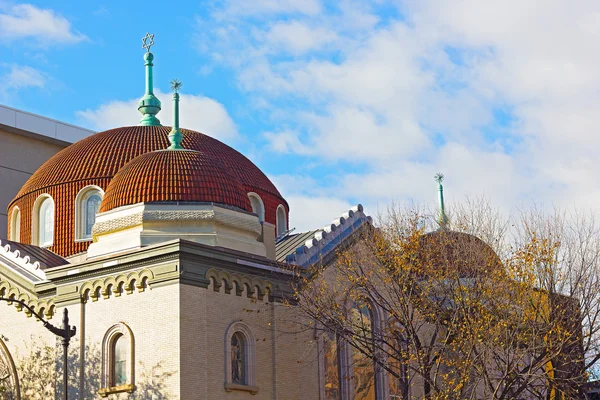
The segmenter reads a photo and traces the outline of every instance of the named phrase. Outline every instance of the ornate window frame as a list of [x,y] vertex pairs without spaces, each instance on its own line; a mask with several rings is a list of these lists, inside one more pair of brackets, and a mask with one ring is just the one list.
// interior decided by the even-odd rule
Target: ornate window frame
[[13,400],[20,400],[21,398],[19,376],[13,359],[4,341],[0,337],[0,367],[2,367],[4,374],[7,374],[7,376],[1,377],[0,375],[0,379],[5,378],[3,379],[9,380],[13,387],[15,396]]
[[288,230],[287,223],[286,207],[283,204],[279,204],[276,210],[276,236],[279,237],[283,235]]
[[[348,400],[354,398],[353,376],[354,372],[352,362],[353,350],[352,346],[342,337],[336,337],[338,349],[337,350],[339,370],[340,400]],[[385,369],[380,365],[374,362],[374,383],[375,395],[377,399],[385,399],[389,398],[389,391],[387,375]],[[321,334],[318,337],[317,346],[318,344],[319,364],[320,398],[325,400],[325,351],[323,337],[325,327],[320,325]],[[384,312],[369,301],[373,330],[373,335],[377,335],[382,331],[385,318]],[[353,305],[349,300],[346,305],[348,313]]]
[[[256,340],[251,330],[247,325],[240,321],[236,321],[229,325],[225,334],[225,350],[224,354],[225,360],[225,380],[224,387],[226,391],[247,391],[254,395],[258,393],[259,389],[256,385]],[[233,335],[239,333],[244,337],[245,343],[244,349],[245,353],[245,363],[246,385],[232,382],[231,342]]]
[[[45,193],[37,198],[34,203],[33,211],[32,216],[32,244],[41,247],[51,247],[54,243],[55,226],[56,212],[56,208],[54,200],[49,194]],[[52,240],[49,242],[41,243],[41,236],[40,226],[41,222],[40,217],[40,213],[44,204],[47,201],[51,202],[53,210],[52,213]]]
[[[102,343],[102,364],[101,389],[97,392],[101,397],[106,397],[111,394],[127,392],[128,393],[134,392],[136,388],[135,383],[135,342],[133,332],[125,323],[121,322],[109,328],[105,334]],[[129,357],[127,367],[127,383],[117,386],[114,385],[115,341],[122,337],[129,342]]]
[[88,185],[80,190],[77,195],[75,201],[75,214],[74,212],[75,219],[74,223],[75,229],[75,242],[91,241],[93,239],[91,235],[87,236],[85,233],[86,213],[86,201],[93,195],[99,195],[102,201],[105,193],[101,188],[95,185]]
[[265,212],[264,203],[261,198],[258,194],[254,192],[249,192],[248,195],[252,208],[253,213],[257,214],[258,216],[259,222],[264,222],[265,220]]
[[10,222],[10,240],[12,241],[19,242],[20,240],[21,217],[21,213],[19,207],[15,206],[11,211]]

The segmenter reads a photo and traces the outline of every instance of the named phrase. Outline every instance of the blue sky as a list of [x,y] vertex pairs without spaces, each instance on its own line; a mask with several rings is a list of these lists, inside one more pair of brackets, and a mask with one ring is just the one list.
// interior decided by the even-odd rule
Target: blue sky
[[343,213],[350,205],[360,202],[374,215],[393,201],[434,204],[436,195],[433,174],[445,172],[447,198],[451,202],[484,195],[505,212],[536,204],[599,210],[600,192],[594,176],[597,160],[600,88],[599,50],[600,5],[595,1],[569,2],[549,0],[507,0],[503,2],[460,1],[340,0],[289,0],[144,2],[143,11],[138,3],[126,1],[86,2],[61,1],[24,3],[0,0],[0,103],[92,129],[136,124],[139,119],[135,104],[145,89],[141,37],[148,31],[155,34],[155,83],[164,108],[159,117],[167,124],[170,120],[168,82],[175,77],[184,82],[181,125],[215,136],[249,156],[274,181],[291,205],[291,224],[301,230],[321,226]]

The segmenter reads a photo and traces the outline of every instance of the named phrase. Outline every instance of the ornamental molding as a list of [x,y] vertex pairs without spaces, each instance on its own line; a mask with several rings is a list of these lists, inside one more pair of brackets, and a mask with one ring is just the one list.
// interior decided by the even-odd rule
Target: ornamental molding
[[243,274],[234,273],[230,273],[226,271],[210,268],[205,274],[205,278],[210,281],[214,291],[219,292],[223,286],[226,294],[230,294],[235,288],[235,294],[241,297],[245,289],[247,298],[256,298],[259,300],[263,300],[264,296],[272,294],[273,290],[273,285],[270,281],[260,279]]
[[[37,261],[32,261],[31,257],[27,255],[21,256],[20,250],[14,249],[16,250],[11,249],[11,245],[9,243],[3,244],[2,240],[0,240],[0,256],[4,257],[23,269],[27,272],[35,276],[40,280],[44,281],[46,280],[46,276],[45,272],[41,269],[41,264]],[[22,271],[16,271],[23,275]]]
[[149,268],[137,271],[131,271],[131,272],[85,282],[81,287],[80,291],[82,301],[85,303],[88,299],[95,303],[101,298],[106,300],[112,297],[120,297],[122,293],[129,295],[137,291],[138,293],[145,292],[146,288],[150,289],[148,284],[150,280],[154,279],[154,274]]
[[364,214],[364,210],[362,204],[357,204],[339,217],[333,220],[332,223],[317,231],[312,238],[306,240],[304,244],[296,249],[294,252],[286,256],[285,262],[292,264],[305,267],[314,264],[336,249],[339,244],[366,223],[372,224],[372,218]]
[[[21,301],[25,303],[41,316],[45,316],[47,319],[51,319],[55,312],[55,306],[54,301],[50,299],[46,300],[41,300],[31,296],[27,293],[20,290],[20,288],[12,284],[8,281],[0,277],[0,297],[9,298]],[[30,317],[34,315],[19,303],[15,303],[15,308],[19,311],[25,312],[26,316]]]
[[92,230],[92,235],[95,237],[104,234],[139,226],[146,222],[164,221],[169,222],[181,222],[214,221],[232,227],[249,231],[260,235],[262,231],[260,222],[252,220],[245,215],[241,216],[213,209],[205,210],[191,210],[145,210],[115,218],[96,222]]

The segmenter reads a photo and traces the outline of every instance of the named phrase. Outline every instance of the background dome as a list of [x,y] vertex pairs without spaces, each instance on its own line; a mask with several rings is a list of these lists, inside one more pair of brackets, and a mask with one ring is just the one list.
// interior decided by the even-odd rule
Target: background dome
[[492,247],[476,236],[462,232],[447,230],[438,230],[423,235],[420,240],[418,253],[419,255],[419,263],[427,268],[445,268],[451,270],[446,272],[456,273],[462,277],[471,277],[488,274],[494,271],[503,271],[503,265],[501,260]]
[[[21,211],[21,242],[31,243],[31,228],[32,212],[35,200],[42,194],[48,193],[55,201],[55,217],[54,244],[49,249],[64,257],[86,251],[90,242],[75,241],[75,199],[79,191],[89,185],[95,185],[106,191],[111,180],[121,167],[140,155],[150,152],[165,149],[169,146],[168,135],[172,128],[165,126],[130,126],[100,132],[71,145],[55,155],[40,167],[29,179],[9,206],[9,210],[17,205]],[[287,203],[276,188],[260,169],[238,151],[211,137],[191,130],[181,129],[183,136],[182,146],[186,149],[199,151],[212,159],[217,159],[237,178],[247,193],[254,192],[260,196],[264,204],[266,222],[276,224],[276,214],[278,205],[283,204],[287,213],[289,209]]]
[[251,213],[252,209],[247,194],[238,179],[220,161],[201,152],[189,150],[163,150],[143,154],[122,167],[113,178],[106,191],[101,207],[100,212],[108,211],[118,207],[143,202],[147,203],[162,202],[211,202],[236,207]]

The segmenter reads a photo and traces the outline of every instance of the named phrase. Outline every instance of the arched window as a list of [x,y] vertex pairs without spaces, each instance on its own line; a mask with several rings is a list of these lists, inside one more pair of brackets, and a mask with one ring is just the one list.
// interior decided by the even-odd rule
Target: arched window
[[49,195],[45,194],[38,197],[34,205],[33,216],[33,222],[32,226],[33,230],[33,244],[43,247],[47,247],[52,246],[54,234],[54,221],[55,207],[53,199]]
[[282,235],[288,230],[287,226],[286,211],[284,206],[280,204],[277,208],[276,217],[276,221],[277,235],[278,237]]
[[101,384],[102,388],[98,392],[101,396],[105,397],[111,394],[126,392],[131,393],[135,390],[134,379],[134,368],[135,344],[133,334],[129,327],[122,322],[111,327],[105,334],[102,344],[102,371]]
[[325,400],[341,400],[340,366],[338,337],[333,331],[326,331],[322,337],[323,366],[324,372],[324,390]]
[[21,219],[20,214],[20,210],[19,208],[15,206],[12,211],[11,216],[10,240],[18,242],[19,240],[20,242],[20,221]]
[[114,367],[111,376],[112,383],[111,386],[118,386],[123,385],[127,383],[127,370],[128,348],[129,347],[125,337],[122,335],[118,335],[114,340],[113,345],[111,349],[113,353],[112,355]]
[[365,301],[358,304],[351,301],[347,310],[348,332],[353,332],[338,336],[325,329],[320,341],[321,365],[321,393],[325,400],[382,400],[386,399],[386,378],[383,367],[376,363],[377,356],[373,357],[376,335],[380,328],[381,315],[372,306],[369,302]]
[[75,236],[76,240],[92,240],[92,230],[104,193],[101,188],[94,186],[87,186],[78,193],[75,203]]
[[247,385],[246,374],[246,362],[245,358],[246,348],[245,338],[241,332],[237,332],[233,334],[231,341],[231,377],[232,383]]
[[[352,381],[353,399],[370,400],[378,400],[376,386],[376,367],[373,358],[366,355],[354,346],[348,346],[351,352],[350,363],[351,361],[351,373]],[[354,305],[351,310],[351,320],[354,332],[353,344],[365,348],[368,353],[373,351],[373,343],[374,322],[373,315],[370,304],[363,303],[359,305]]]
[[228,327],[225,337],[225,390],[228,391],[238,390],[245,391],[255,394],[259,391],[256,385],[256,348],[254,336],[249,328],[241,322],[235,322]]
[[398,340],[396,341],[394,354],[388,358],[388,364],[390,371],[388,379],[389,385],[389,393],[391,398],[398,399],[410,399],[410,382],[408,366],[408,359],[406,358],[407,350],[407,345],[406,340],[403,336],[399,335]]
[[264,205],[259,195],[253,192],[252,192],[248,194],[250,201],[253,213],[257,214],[260,222],[264,222]]

